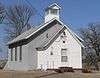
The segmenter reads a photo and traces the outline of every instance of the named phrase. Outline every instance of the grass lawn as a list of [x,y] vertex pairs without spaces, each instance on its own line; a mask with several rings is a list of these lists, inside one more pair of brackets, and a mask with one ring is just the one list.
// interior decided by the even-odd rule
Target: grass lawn
[[57,73],[50,71],[46,72],[44,71],[40,72],[42,71],[6,71],[0,70],[0,78],[100,78],[100,72],[92,73],[77,73],[79,72],[71,73],[67,73],[69,72],[63,73]]

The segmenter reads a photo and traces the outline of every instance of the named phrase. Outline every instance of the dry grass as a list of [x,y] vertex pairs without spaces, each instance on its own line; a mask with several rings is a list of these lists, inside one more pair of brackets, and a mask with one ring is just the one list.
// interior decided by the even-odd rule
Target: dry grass
[[100,78],[100,72],[92,73],[77,73],[79,72],[73,73],[57,73],[50,71],[47,72],[45,71],[40,72],[42,71],[6,71],[0,70],[0,78]]
[[43,77],[40,78],[100,78],[100,73],[67,73],[69,72],[65,73],[57,74],[54,75]]
[[0,78],[35,78],[48,75],[49,74],[54,74],[54,72],[47,71],[49,72],[43,71],[6,71],[0,70]]

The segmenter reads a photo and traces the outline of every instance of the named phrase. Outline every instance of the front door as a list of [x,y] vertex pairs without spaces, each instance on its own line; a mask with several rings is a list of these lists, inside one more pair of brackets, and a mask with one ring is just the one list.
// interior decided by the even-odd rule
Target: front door
[[54,61],[47,61],[47,69],[54,69]]

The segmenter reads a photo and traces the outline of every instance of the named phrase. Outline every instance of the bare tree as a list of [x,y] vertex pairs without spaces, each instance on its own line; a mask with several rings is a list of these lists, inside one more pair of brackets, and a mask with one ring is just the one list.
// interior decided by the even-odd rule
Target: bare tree
[[[1,3],[0,4],[0,24],[2,24],[4,19],[6,15],[5,13],[6,13],[4,5]],[[2,52],[3,51],[0,45],[0,52]]]
[[27,5],[13,5],[15,6],[11,6],[8,8],[7,9],[6,16],[7,14],[7,21],[8,23],[5,30],[6,30],[8,39],[11,40],[19,35],[23,32],[25,27],[30,28],[27,26],[30,26],[30,19],[34,14],[33,9]]
[[5,9],[4,4],[3,6],[0,2],[0,23],[2,23],[4,18],[6,14],[5,13]]
[[100,61],[100,23],[92,23],[90,24],[89,24],[87,28],[81,28],[80,33],[81,33],[81,37],[84,39],[85,51],[84,53],[86,58],[85,57],[85,62],[89,64],[90,65],[94,65],[96,68],[96,70],[99,70],[99,65],[98,64]]

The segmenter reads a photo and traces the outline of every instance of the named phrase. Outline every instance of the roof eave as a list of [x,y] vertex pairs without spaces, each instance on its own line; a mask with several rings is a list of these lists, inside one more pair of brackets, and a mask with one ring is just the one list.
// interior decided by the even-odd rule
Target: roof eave
[[62,8],[56,3],[51,4],[49,7],[48,5],[49,8],[55,5],[60,9]]

